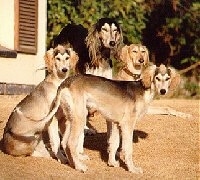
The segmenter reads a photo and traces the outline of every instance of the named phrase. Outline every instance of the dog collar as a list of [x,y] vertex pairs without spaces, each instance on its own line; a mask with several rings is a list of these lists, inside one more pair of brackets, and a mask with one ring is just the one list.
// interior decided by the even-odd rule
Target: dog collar
[[122,69],[126,72],[124,73],[126,73],[130,76],[134,78],[135,82],[136,81],[140,79],[140,74],[134,74],[126,67]]

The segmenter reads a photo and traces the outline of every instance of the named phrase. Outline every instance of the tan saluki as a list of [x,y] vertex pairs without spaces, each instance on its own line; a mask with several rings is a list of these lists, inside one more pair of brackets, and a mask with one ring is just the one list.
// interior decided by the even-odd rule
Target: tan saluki
[[[8,121],[4,130],[3,141],[4,151],[8,154],[15,156],[29,156],[50,157],[50,154],[45,145],[42,133],[46,130],[51,120],[52,119],[44,120],[42,119],[48,114],[52,107],[54,103],[54,99],[56,96],[58,87],[70,73],[75,67],[78,60],[78,57],[74,51],[70,48],[65,48],[64,46],[58,45],[56,48],[48,50],[45,56],[45,61],[48,72],[47,77],[28,95],[16,106],[9,117]],[[61,153],[59,148],[57,148],[57,153],[55,154],[60,161],[64,163],[66,162],[65,158]]]
[[76,169],[80,171],[85,172],[87,169],[86,165],[81,161],[79,146],[79,140],[84,130],[84,125],[86,121],[87,111],[87,107],[95,108],[105,117],[106,121],[113,122],[112,132],[111,132],[108,140],[109,144],[108,150],[109,156],[108,165],[117,167],[120,164],[114,159],[119,146],[120,134],[119,130],[121,131],[122,141],[122,148],[124,155],[124,161],[128,168],[128,170],[134,173],[142,173],[142,169],[134,165],[132,158],[132,140],[134,127],[137,121],[143,117],[143,116],[148,110],[149,105],[156,94],[163,95],[167,94],[169,91],[174,89],[178,84],[180,80],[180,77],[173,68],[167,67],[163,65],[157,68],[154,64],[145,69],[141,76],[140,80],[136,81],[117,81],[90,75],[79,75],[66,79],[59,88],[57,96],[56,104],[60,104],[55,106],[51,113],[56,112],[59,105],[63,107],[64,112],[67,116],[64,123],[66,128],[63,134],[63,138],[61,143],[69,160],[69,164]]

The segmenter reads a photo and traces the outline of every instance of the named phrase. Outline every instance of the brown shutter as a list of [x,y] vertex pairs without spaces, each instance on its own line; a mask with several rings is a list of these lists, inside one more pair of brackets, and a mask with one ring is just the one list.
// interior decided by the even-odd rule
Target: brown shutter
[[37,53],[37,38],[38,32],[37,34],[38,24],[38,0],[15,0],[15,50],[19,51],[17,52],[22,52],[26,53],[35,54]]

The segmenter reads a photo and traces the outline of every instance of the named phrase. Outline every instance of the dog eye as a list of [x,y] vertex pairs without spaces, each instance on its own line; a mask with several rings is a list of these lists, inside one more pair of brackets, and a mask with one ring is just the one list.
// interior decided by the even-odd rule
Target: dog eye
[[68,60],[69,58],[70,57],[66,57],[65,60]]
[[135,53],[137,53],[137,51],[135,50],[132,51]]
[[109,31],[105,28],[101,28],[102,31],[104,31],[108,32]]
[[165,81],[167,81],[171,78],[169,77],[165,79],[167,80]]
[[60,58],[58,57],[55,58],[59,61],[60,61]]
[[145,53],[145,51],[140,51],[143,53]]
[[160,81],[160,78],[156,77],[156,80]]

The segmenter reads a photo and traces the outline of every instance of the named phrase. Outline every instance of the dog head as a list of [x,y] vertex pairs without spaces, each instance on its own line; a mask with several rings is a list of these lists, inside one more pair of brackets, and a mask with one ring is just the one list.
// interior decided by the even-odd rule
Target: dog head
[[158,67],[157,67],[154,65],[150,66],[143,71],[141,76],[143,84],[145,87],[146,88],[150,88],[153,84],[153,86],[158,94],[160,95],[164,95],[168,93],[168,91],[172,91],[179,85],[180,81],[180,76],[174,69],[170,67],[166,67],[166,66],[162,64]]
[[92,64],[99,66],[98,65],[99,60],[97,56],[101,56],[100,59],[102,58],[102,50],[104,49],[108,49],[112,50],[116,52],[119,47],[120,44],[122,44],[123,40],[122,30],[117,22],[110,18],[102,18],[98,20],[98,22],[91,27],[88,32],[88,36],[86,38],[86,44],[89,50],[89,54],[91,59]]
[[75,68],[78,61],[78,57],[76,53],[72,49],[72,48],[65,46],[59,45],[54,48],[55,49],[51,48],[50,51],[49,49],[45,55],[45,61],[48,72],[56,74],[59,78],[64,78],[68,76],[71,72],[75,72]]
[[141,74],[141,72],[145,66],[149,64],[149,54],[148,49],[144,46],[140,44],[132,44],[128,46],[126,45],[123,47],[122,48],[120,55],[120,59],[124,65],[131,73],[136,74]]
[[119,44],[122,40],[122,33],[121,29],[119,25],[114,19],[108,18],[101,18],[95,25],[96,32],[98,35],[101,42],[104,47],[112,49],[119,45]]

